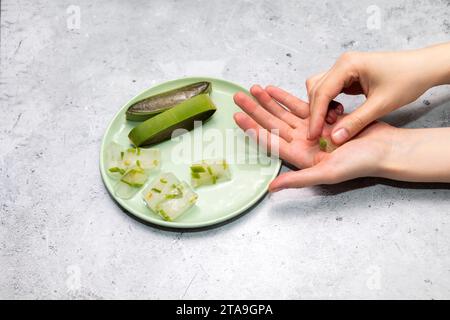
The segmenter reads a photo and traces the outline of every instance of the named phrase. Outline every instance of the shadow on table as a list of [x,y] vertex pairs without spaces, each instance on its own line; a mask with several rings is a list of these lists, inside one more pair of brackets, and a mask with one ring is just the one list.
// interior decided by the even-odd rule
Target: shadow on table
[[[410,200],[418,201],[427,200],[439,202],[445,201],[450,202],[450,183],[420,183],[396,181],[382,178],[360,178],[332,185],[325,185],[315,186],[311,188],[310,193],[302,194],[300,191],[297,198],[295,192],[286,199],[279,201],[275,201],[270,210],[274,214],[278,216],[305,214],[310,215],[319,214],[323,212],[339,212],[342,208],[349,209],[350,207],[362,209],[373,206],[373,203],[382,202],[388,207],[398,201],[408,199],[408,193],[410,193]],[[379,187],[368,192],[361,192],[361,190],[370,188],[375,186]],[[425,190],[425,192],[414,192],[414,190]],[[395,192],[391,192],[393,188]]]
[[328,195],[337,195],[343,193],[373,186],[378,185],[384,185],[400,189],[429,189],[427,190],[435,189],[439,189],[450,190],[450,183],[423,183],[411,182],[397,181],[388,179],[380,178],[360,178],[352,180],[332,185],[322,185],[316,187],[319,193],[325,196]]

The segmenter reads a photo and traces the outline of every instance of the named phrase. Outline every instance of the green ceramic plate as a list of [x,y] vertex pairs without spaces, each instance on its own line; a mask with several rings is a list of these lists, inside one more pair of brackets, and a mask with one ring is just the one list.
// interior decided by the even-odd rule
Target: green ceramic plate
[[[256,144],[243,134],[233,120],[233,114],[240,110],[233,102],[233,96],[237,91],[249,92],[240,86],[223,80],[201,77],[195,77],[176,80],[163,83],[146,90],[132,99],[120,109],[108,126],[101,145],[100,158],[100,169],[103,180],[109,192],[122,207],[135,216],[148,222],[166,227],[179,228],[199,228],[223,222],[236,216],[248,209],[266,194],[269,184],[278,174],[281,164],[280,160],[267,157],[257,150]],[[195,189],[199,196],[196,205],[174,222],[168,222],[163,220],[146,206],[142,198],[142,191],[145,187],[129,200],[124,200],[116,197],[114,193],[114,187],[117,182],[107,175],[105,165],[105,151],[110,142],[116,142],[126,147],[130,146],[127,133],[138,123],[129,122],[125,118],[126,109],[134,102],[148,96],[198,81],[210,81],[212,85],[211,97],[217,108],[216,113],[203,126],[181,136],[177,139],[163,142],[154,146],[161,150],[162,162],[160,172],[173,172],[179,179],[190,182],[189,164],[193,161],[209,158],[213,155],[227,159],[232,173],[232,180],[212,186],[207,186]],[[153,180],[157,173],[149,177],[149,182]]]

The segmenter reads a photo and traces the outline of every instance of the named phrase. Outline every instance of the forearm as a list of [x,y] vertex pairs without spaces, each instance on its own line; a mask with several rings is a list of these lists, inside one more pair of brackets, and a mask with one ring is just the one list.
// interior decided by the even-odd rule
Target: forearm
[[427,82],[429,87],[431,87],[446,84],[450,84],[450,42],[436,45],[413,51],[413,55],[415,56],[414,63],[411,67],[423,70],[423,75],[422,75]]
[[450,183],[450,128],[434,128],[432,129],[397,129],[392,138],[392,145],[390,150],[381,164],[380,176],[391,179],[397,180],[417,182],[443,182]]

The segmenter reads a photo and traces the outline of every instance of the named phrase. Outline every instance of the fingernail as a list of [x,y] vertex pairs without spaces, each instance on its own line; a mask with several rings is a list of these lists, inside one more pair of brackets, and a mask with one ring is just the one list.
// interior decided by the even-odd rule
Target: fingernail
[[344,142],[349,138],[349,134],[348,130],[344,128],[340,128],[332,134],[332,138],[335,143],[340,144]]

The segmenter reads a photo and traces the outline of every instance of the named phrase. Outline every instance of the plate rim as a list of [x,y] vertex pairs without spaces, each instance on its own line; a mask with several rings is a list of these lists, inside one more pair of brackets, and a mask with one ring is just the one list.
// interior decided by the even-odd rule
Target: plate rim
[[[157,83],[141,91],[122,105],[109,122],[109,123],[104,132],[102,139],[99,156],[99,167],[103,183],[113,200],[129,213],[142,220],[151,224],[168,228],[181,229],[193,229],[206,227],[216,225],[231,220],[243,213],[264,197],[268,190],[268,185],[255,195],[246,205],[227,214],[219,218],[204,221],[204,222],[193,223],[179,222],[175,221],[171,222],[156,218],[143,214],[138,210],[136,210],[129,206],[125,200],[115,197],[112,189],[111,191],[106,181],[107,175],[102,160],[105,149],[106,137],[110,130],[114,121],[128,104],[139,96],[144,92],[156,87],[182,80],[203,81],[210,81],[221,82],[234,85],[242,89],[245,93],[249,94],[251,93],[239,84],[226,80],[212,77],[202,76],[190,76]],[[279,159],[273,159],[273,161],[277,161],[275,170],[269,180],[273,180],[280,172],[282,161]]]

